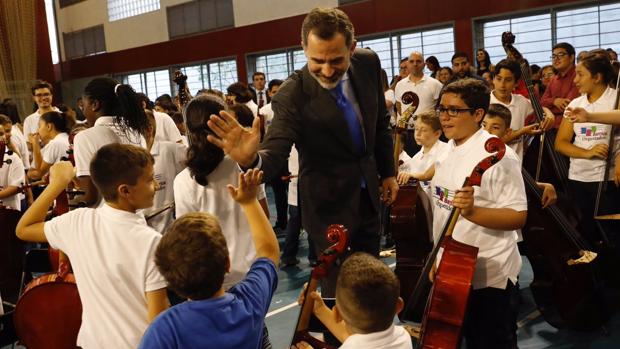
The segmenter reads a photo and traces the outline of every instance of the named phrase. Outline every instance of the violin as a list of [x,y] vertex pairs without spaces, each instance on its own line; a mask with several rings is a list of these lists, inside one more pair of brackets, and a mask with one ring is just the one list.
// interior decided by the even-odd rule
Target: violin
[[[407,312],[422,296],[425,287],[430,281],[427,277],[435,264],[440,248],[443,248],[443,254],[435,275],[433,284],[423,317],[420,337],[419,348],[457,348],[460,343],[461,331],[465,316],[477,259],[478,248],[454,240],[451,236],[460,214],[460,209],[453,207],[436,245],[431,251],[406,307]],[[485,150],[493,154],[481,160],[475,167],[469,177],[465,179],[463,186],[480,186],[483,173],[502,159],[505,153],[505,145],[499,138],[491,137],[485,143]]]
[[349,239],[348,236],[348,230],[342,225],[333,224],[327,227],[326,236],[327,240],[333,244],[323,251],[321,255],[318,259],[318,264],[312,270],[309,281],[304,293],[304,299],[295,329],[295,332],[290,347],[304,341],[311,345],[315,349],[334,349],[336,348],[326,344],[309,334],[309,326],[311,317],[313,312],[314,302],[309,295],[317,289],[320,280],[326,277],[330,268],[337,259],[347,251]]
[[188,145],[191,147],[192,143],[192,136],[187,125],[187,120],[185,110],[185,106],[190,102],[191,98],[187,84],[187,76],[183,74],[180,70],[174,71],[173,81],[177,84],[179,104],[179,110],[182,112],[184,125],[187,132]]

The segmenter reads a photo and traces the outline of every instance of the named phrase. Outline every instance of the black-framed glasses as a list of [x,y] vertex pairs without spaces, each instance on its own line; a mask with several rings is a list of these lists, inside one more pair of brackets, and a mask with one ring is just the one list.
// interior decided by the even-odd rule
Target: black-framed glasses
[[51,93],[38,93],[40,94],[35,94],[34,96],[39,98],[43,97],[47,97],[51,96]]
[[552,56],[550,57],[552,60],[560,58],[562,58],[568,55],[568,53],[562,52],[557,54],[552,54]]
[[451,108],[453,107],[446,108],[442,107],[438,107],[435,111],[436,112],[436,116],[439,117],[442,113],[446,113],[448,116],[452,117],[456,117],[462,112],[472,112],[477,109],[475,108]]

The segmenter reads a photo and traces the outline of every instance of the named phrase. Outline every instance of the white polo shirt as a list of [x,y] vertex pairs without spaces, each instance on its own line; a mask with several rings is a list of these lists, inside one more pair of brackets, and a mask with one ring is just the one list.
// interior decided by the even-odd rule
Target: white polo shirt
[[[226,274],[223,286],[227,289],[244,278],[256,257],[256,253],[248,222],[240,205],[231,198],[226,186],[230,184],[238,186],[238,175],[240,171],[235,161],[226,156],[216,168],[208,177],[208,186],[202,186],[193,179],[188,168],[184,169],[174,180],[174,193],[176,208],[176,218],[190,212],[209,212],[218,218],[224,236],[226,240],[231,264],[230,273]],[[257,200],[265,197],[264,190],[259,189]]]
[[96,121],[93,127],[78,133],[74,139],[74,153],[77,176],[90,176],[90,163],[96,152],[102,147],[110,143],[132,144],[146,148],[146,142],[142,136],[136,132],[132,131],[124,132],[114,123],[116,117],[104,116],[100,116]]
[[[159,188],[155,193],[153,208],[152,207],[144,211],[145,217],[151,213],[174,201],[174,192],[173,187],[175,178],[185,167],[184,163],[186,156],[187,147],[179,143],[154,141],[150,152],[154,159],[154,179],[158,182]],[[164,233],[169,224],[173,222],[174,210],[170,209],[148,220],[147,224],[160,233]]]
[[379,332],[375,332],[367,334],[354,334],[349,336],[342,344],[339,348],[342,349],[373,349],[377,348],[388,349],[412,349],[412,344],[411,337],[403,327],[392,325],[386,330]]
[[[10,186],[19,187],[25,183],[25,171],[22,162],[17,154],[14,153],[10,155],[5,154],[4,160],[11,160],[11,164],[4,163],[0,168],[0,190],[4,189]],[[21,192],[8,197],[0,198],[0,202],[4,205],[17,210],[21,210]]]
[[12,144],[17,151],[22,163],[25,170],[30,169],[30,152],[28,149],[27,140],[23,133],[17,126],[13,125],[11,131],[11,136],[10,140]]
[[[40,109],[36,109],[38,110],[29,115],[24,119],[23,124],[23,134],[27,139],[28,135],[38,132],[39,126],[39,121],[42,114],[40,114]],[[52,108],[53,111],[60,112],[59,108],[53,107]]]
[[267,132],[273,120],[274,114],[271,104],[272,103],[268,103],[260,109],[259,113],[264,116],[265,129],[265,133]]
[[41,149],[42,160],[46,163],[50,165],[60,161],[64,157],[68,157],[68,151],[70,147],[69,141],[69,137],[67,133],[58,133],[53,139],[48,142],[43,149]]
[[[425,154],[422,147],[413,157],[404,164],[406,170],[404,171],[411,173],[424,173],[437,162],[445,158],[449,148],[447,143],[437,140],[429,150]],[[431,181],[420,181],[421,188],[426,191],[430,198],[432,197],[431,190]]]
[[251,100],[244,104],[252,111],[252,112],[255,118],[258,114],[258,105],[252,100]]
[[[461,216],[457,221],[452,236],[455,240],[479,248],[475,272],[472,284],[474,289],[490,287],[505,289],[508,279],[515,283],[521,267],[521,258],[517,247],[518,235],[516,230],[504,231],[489,229],[473,223]],[[456,191],[461,188],[465,179],[482,159],[490,155],[483,147],[487,139],[495,137],[481,129],[463,144],[455,146],[453,139],[448,142],[448,152],[445,158],[435,164],[435,174],[431,182],[433,207],[433,233],[436,242],[449,217]],[[509,208],[519,212],[527,210],[527,200],[521,170],[520,160],[511,148],[507,147],[503,158],[484,173],[480,187],[474,187],[474,205],[481,207],[496,208]]]
[[[573,123],[573,130],[575,137],[573,143],[576,146],[583,149],[590,149],[598,144],[608,144],[612,125],[587,122],[588,123]],[[570,162],[568,178],[572,180],[584,182],[599,182],[603,180],[607,160],[599,159],[570,158]],[[616,90],[611,88],[607,88],[601,97],[592,103],[588,101],[587,95],[583,95],[575,99],[569,103],[568,108],[575,108],[580,107],[589,112],[604,112],[613,110],[616,96]],[[620,145],[620,134],[616,133],[615,140],[614,158],[619,153]],[[614,168],[613,162],[609,169],[609,179],[613,178]]]
[[167,141],[175,143],[180,141],[182,138],[180,132],[176,126],[173,119],[168,114],[156,111],[153,110],[156,126],[155,141]]
[[[495,103],[500,104],[508,108],[511,113],[511,122],[510,127],[513,131],[517,131],[524,127],[526,118],[534,112],[534,110],[529,99],[519,94],[511,94],[511,100],[509,104],[506,104],[498,100],[495,96],[493,91],[490,96],[490,102],[491,104]],[[524,137],[521,137],[508,144],[517,154],[522,162],[524,147]]]
[[[408,75],[396,84],[395,89],[395,100],[401,103],[400,113],[402,114],[410,105],[402,103],[402,97],[404,93],[410,91],[416,94],[419,98],[419,104],[414,114],[415,115],[434,109],[437,102],[443,86],[439,81],[425,74],[419,82],[413,82]],[[413,117],[410,121],[410,126],[413,121]]]
[[148,326],[148,311],[145,293],[166,288],[166,282],[154,263],[154,253],[162,235],[147,226],[143,217],[134,213],[115,209],[106,204],[99,208],[79,208],[44,223],[44,232],[50,246],[62,250],[70,258],[83,309],[82,322],[76,345],[86,348],[136,348],[144,332]]

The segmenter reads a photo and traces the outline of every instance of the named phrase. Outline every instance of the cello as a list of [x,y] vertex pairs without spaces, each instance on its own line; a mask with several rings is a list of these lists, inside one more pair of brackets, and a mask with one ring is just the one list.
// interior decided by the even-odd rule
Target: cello
[[309,295],[317,289],[320,279],[326,277],[331,266],[348,248],[348,230],[342,225],[333,224],[327,227],[326,236],[327,240],[333,244],[323,251],[321,255],[318,259],[318,264],[312,270],[309,281],[304,293],[304,300],[299,315],[290,347],[304,341],[308,343],[315,349],[334,349],[336,348],[323,342],[309,334],[309,327],[314,305],[314,301]]
[[[414,289],[414,282],[418,279],[427,256],[433,245],[430,224],[432,217],[429,210],[424,208],[430,206],[421,203],[420,198],[428,198],[416,181],[411,179],[408,183],[399,186],[399,192],[396,199],[389,208],[389,230],[395,242],[396,254],[396,263],[395,272],[401,284],[400,295],[406,304]],[[406,125],[416,110],[419,104],[419,98],[415,93],[408,91],[402,95],[403,104],[411,104],[398,119],[394,135],[394,162],[398,168],[401,149],[401,134],[406,131]],[[408,318],[420,320],[423,309],[423,304],[411,312],[402,312],[398,314],[401,319]]]
[[[439,250],[443,247],[443,253],[435,274],[433,283],[423,318],[418,348],[459,348],[462,328],[466,313],[468,300],[477,260],[478,248],[454,240],[451,236],[460,215],[460,209],[453,207],[441,233],[425,264],[420,277],[417,281],[414,292],[406,306],[406,312],[422,297],[425,286],[430,282],[427,277],[433,269]],[[481,160],[475,167],[469,177],[465,179],[463,186],[480,186],[484,172],[502,159],[505,153],[505,145],[498,137],[488,138],[484,146],[486,151],[493,154]]]

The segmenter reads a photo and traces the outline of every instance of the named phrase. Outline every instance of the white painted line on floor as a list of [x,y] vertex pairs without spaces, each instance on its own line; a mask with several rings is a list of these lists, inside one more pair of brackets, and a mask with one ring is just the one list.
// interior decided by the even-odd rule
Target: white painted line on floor
[[526,317],[519,321],[517,323],[518,328],[521,328],[528,324],[530,322],[542,315],[539,310],[535,310],[526,316]]
[[287,310],[295,307],[298,305],[297,302],[295,302],[267,313],[266,318],[278,314]]

